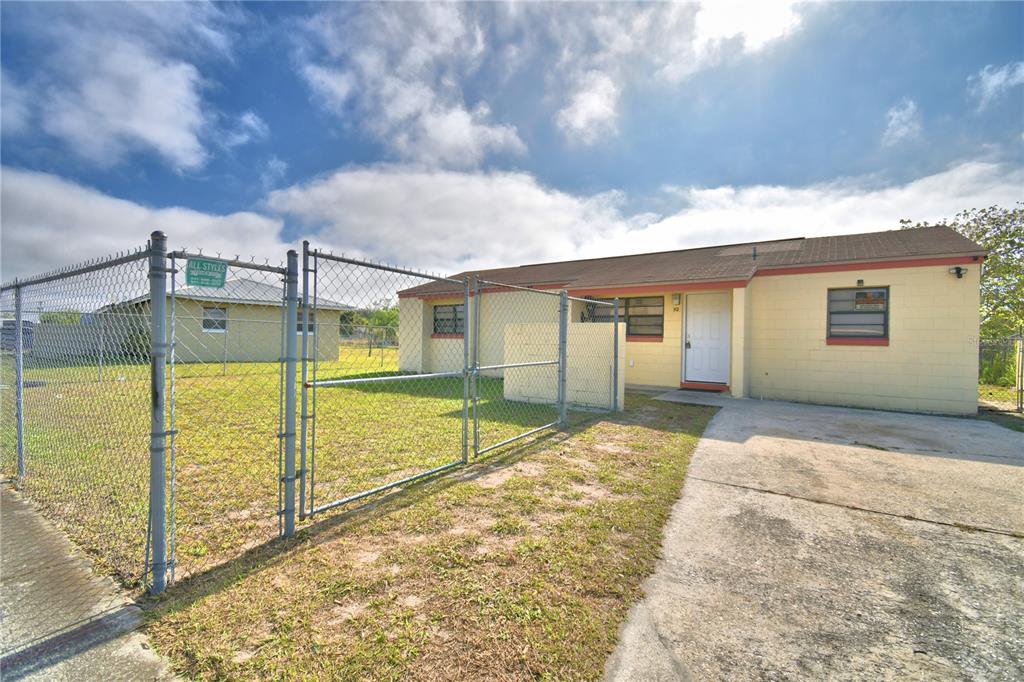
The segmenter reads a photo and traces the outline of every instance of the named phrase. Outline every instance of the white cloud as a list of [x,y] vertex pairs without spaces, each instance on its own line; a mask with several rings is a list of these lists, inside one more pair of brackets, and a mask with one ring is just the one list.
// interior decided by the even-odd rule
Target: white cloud
[[1024,198],[1024,168],[989,162],[971,161],[958,164],[946,170],[902,184],[882,186],[870,179],[845,179],[798,188],[774,186],[700,188],[696,187],[679,188],[676,193],[687,206],[673,215],[648,225],[642,230],[611,239],[600,249],[606,253],[621,248],[635,252],[789,237],[867,232],[897,228],[899,219],[932,222],[951,217],[965,208],[995,205],[1011,206]]
[[168,236],[171,248],[201,248],[206,252],[269,258],[276,264],[282,260],[287,249],[279,239],[282,224],[279,219],[250,212],[214,215],[180,207],[154,209],[110,196],[53,175],[3,166],[0,187],[0,221],[2,225],[2,276],[4,280],[31,275],[143,245],[153,230],[163,230]]
[[[22,5],[4,16],[40,55],[27,81],[42,130],[66,143],[78,155],[99,166],[110,166],[137,151],[153,151],[178,171],[201,168],[209,156],[203,139],[220,134],[215,123],[218,116],[205,102],[202,94],[207,84],[197,65],[202,58],[232,59],[233,26],[241,20],[233,8],[201,3],[139,3],[84,5]],[[242,127],[225,132],[227,147],[247,125],[243,119]]]
[[[388,3],[335,6],[311,17],[297,47],[299,71],[319,102],[346,121],[352,118],[404,160],[463,169],[479,165],[488,154],[524,150],[516,127],[496,121],[482,97],[467,103],[466,88],[486,91],[532,65],[541,76],[545,94],[540,103],[551,108],[555,124],[569,141],[591,145],[616,133],[623,94],[636,81],[671,88],[694,73],[739,56],[755,54],[800,28],[801,19],[792,2],[734,2],[697,4],[659,3],[602,3],[446,4]],[[437,122],[446,122],[448,133],[437,134]]]
[[616,131],[617,109],[619,89],[615,82],[606,74],[598,71],[592,71],[582,76],[581,81],[568,104],[557,113],[557,121],[559,128],[570,138],[586,144],[592,144],[602,137]]
[[572,258],[592,234],[604,234],[626,223],[618,210],[619,198],[615,193],[581,198],[542,186],[528,173],[470,173],[391,166],[340,170],[324,178],[270,193],[268,209],[290,215],[304,222],[319,241],[350,253],[437,270],[453,270],[476,265],[515,264],[555,257]]
[[166,231],[172,246],[280,260],[290,246],[282,242],[283,215],[301,223],[314,246],[421,269],[450,273],[469,268],[506,266],[534,262],[645,252],[759,240],[897,229],[900,218],[935,222],[972,206],[1004,205],[1024,200],[1024,168],[985,161],[969,161],[907,183],[883,186],[874,178],[855,178],[801,187],[680,187],[668,189],[680,208],[665,216],[625,213],[623,195],[615,192],[583,196],[553,190],[526,173],[487,173],[432,170],[401,165],[342,169],[316,180],[270,192],[262,213],[244,212],[216,216],[184,208],[150,208],[109,196],[51,175],[8,168],[2,170],[3,279],[26,275],[142,244],[154,228]]
[[205,163],[207,154],[198,137],[205,120],[199,89],[201,82],[199,73],[193,65],[183,62],[168,62],[152,54],[143,46],[125,41],[112,44],[80,44],[75,49],[88,68],[75,75],[75,82],[65,87],[53,86],[47,89],[42,106],[42,127],[48,133],[63,140],[79,155],[101,166],[113,165],[134,148],[151,148],[178,169],[196,169]]
[[269,127],[254,111],[245,111],[236,121],[233,128],[223,134],[223,144],[228,147],[234,147],[246,144],[255,140],[265,139],[269,134]]
[[264,192],[268,192],[277,186],[284,177],[288,168],[288,164],[275,155],[268,160],[260,177],[261,182]]
[[1011,88],[1024,84],[1024,62],[1010,62],[996,69],[993,65],[987,65],[976,74],[968,77],[968,93],[977,100],[977,107],[980,112],[1007,93]]
[[0,132],[7,135],[20,133],[27,129],[31,117],[29,91],[21,84],[13,78],[6,69],[0,68],[0,121]]
[[472,167],[479,165],[488,154],[500,152],[521,153],[525,149],[514,126],[493,122],[486,102],[467,105],[459,81],[476,71],[485,52],[483,28],[472,18],[470,6],[451,4],[384,4],[340,5],[320,12],[308,20],[298,51],[299,70],[317,99],[331,111],[345,118],[346,107],[352,106],[359,113],[362,126],[401,159],[439,166]]
[[800,16],[795,10],[795,2],[785,1],[754,2],[741,0],[717,0],[702,4],[696,16],[693,42],[698,56],[709,58],[720,47],[721,43],[734,40],[740,41],[744,52],[752,53],[764,48],[768,44],[795,31],[800,26]]
[[555,73],[549,75],[549,86],[561,103],[556,119],[562,132],[571,140],[591,145],[614,132],[621,98],[626,88],[636,81],[653,82],[660,87],[673,86],[698,72],[737,57],[756,53],[798,30],[802,19],[792,2],[726,2],[695,4],[660,3],[640,4],[553,5],[543,4],[529,5],[525,15],[547,34],[550,48],[559,54]]
[[882,145],[887,146],[893,146],[903,141],[916,138],[920,135],[922,126],[920,113],[916,104],[912,99],[904,98],[901,102],[890,108],[886,115],[887,126],[882,138]]
[[495,267],[542,261],[636,253],[766,239],[873,231],[898,228],[900,218],[936,222],[970,206],[1005,205],[1024,199],[1024,169],[987,162],[967,162],[905,184],[882,187],[873,179],[849,179],[803,187],[752,186],[748,187],[676,188],[672,191],[682,208],[666,217],[624,214],[622,195],[615,193],[579,197],[540,185],[534,177],[520,173],[466,173],[424,170],[400,166],[340,170],[319,180],[270,193],[267,208],[302,220],[320,243],[360,255],[449,273],[470,267]]

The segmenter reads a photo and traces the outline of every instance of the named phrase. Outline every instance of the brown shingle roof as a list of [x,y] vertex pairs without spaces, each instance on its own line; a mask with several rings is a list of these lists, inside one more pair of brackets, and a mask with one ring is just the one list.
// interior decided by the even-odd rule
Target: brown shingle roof
[[[758,242],[653,253],[538,264],[460,273],[455,278],[473,274],[490,281],[525,286],[558,286],[572,290],[635,285],[690,283],[749,279],[756,272],[774,268],[860,262],[874,262],[952,256],[985,256],[985,250],[945,225],[921,228],[857,234]],[[436,295],[446,293],[458,293],[456,285],[448,282],[432,282],[403,291],[402,295]],[[752,257],[756,246],[757,258]]]

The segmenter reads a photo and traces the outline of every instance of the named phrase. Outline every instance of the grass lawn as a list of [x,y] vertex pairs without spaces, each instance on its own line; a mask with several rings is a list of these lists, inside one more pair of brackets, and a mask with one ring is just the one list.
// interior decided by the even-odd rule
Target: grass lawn
[[[141,587],[148,504],[149,369],[143,364],[106,365],[100,381],[96,366],[26,367],[24,393],[27,474],[22,486],[31,499],[90,555],[101,572],[112,574],[128,587]],[[175,439],[177,579],[225,562],[277,535],[280,376],[277,363],[177,364],[176,369]],[[317,394],[316,504],[322,503],[462,458],[462,379],[446,379],[322,389]],[[481,444],[494,443],[555,420],[555,408],[503,400],[501,380],[481,379]],[[396,349],[340,348],[338,360],[319,363],[319,379],[396,373]],[[3,423],[0,433],[0,464],[6,476],[17,472],[13,406],[13,367],[7,353],[0,363]],[[570,422],[595,418],[593,413],[571,412]]]
[[[547,432],[498,451],[449,474],[368,501],[361,507],[324,513],[300,525],[299,538],[277,541],[278,373],[274,362],[176,366],[177,582],[159,599],[145,600],[152,643],[183,674],[200,678],[589,678],[598,677],[623,618],[655,560],[664,521],[680,489],[689,455],[714,409],[669,404],[630,394],[625,414],[571,412],[565,432]],[[26,372],[25,411],[27,476],[23,486],[30,499],[93,557],[97,569],[137,588],[142,567],[147,509],[149,415],[148,366],[110,365],[99,382],[96,367],[29,368]],[[317,390],[317,504],[461,458],[463,380],[445,379]],[[555,420],[554,407],[503,400],[501,379],[483,379],[481,385],[481,446],[494,443]],[[341,349],[338,361],[320,363],[319,379],[396,371],[394,350]],[[0,460],[7,475],[16,464],[9,357],[0,358],[3,419]]]
[[661,403],[631,393],[625,413],[577,419],[567,431],[502,450],[463,469],[346,512],[318,518],[294,539],[255,547],[212,570],[183,581],[146,607],[152,644],[185,675],[202,679],[593,679],[599,677],[622,622],[656,560],[663,525],[683,481],[689,457],[714,408]]
[[1016,431],[1024,432],[1024,414],[1015,411],[1016,403],[1016,389],[1012,387],[979,384],[979,410],[978,417]]

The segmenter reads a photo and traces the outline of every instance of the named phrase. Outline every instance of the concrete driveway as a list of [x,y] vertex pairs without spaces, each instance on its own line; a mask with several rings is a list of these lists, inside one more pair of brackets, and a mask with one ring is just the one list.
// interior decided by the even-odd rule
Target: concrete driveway
[[667,526],[661,563],[645,586],[646,598],[632,610],[606,674],[613,680],[870,679],[1024,679],[1024,435],[987,422],[750,400],[734,400],[674,392],[663,399],[722,405],[695,452],[682,495]]

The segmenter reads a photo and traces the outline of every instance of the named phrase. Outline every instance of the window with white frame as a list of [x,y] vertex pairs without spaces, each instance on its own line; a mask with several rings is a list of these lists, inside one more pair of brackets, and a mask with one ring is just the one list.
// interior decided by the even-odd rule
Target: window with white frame
[[874,288],[857,288],[829,289],[828,294],[828,338],[888,338],[889,308],[889,287],[876,287]]
[[202,330],[206,332],[223,333],[227,331],[227,323],[228,319],[227,312],[227,308],[222,306],[203,306]]

